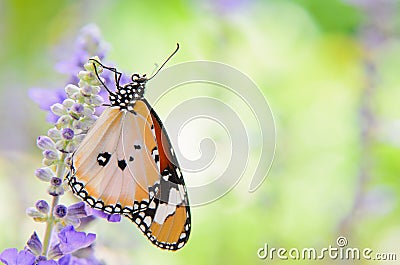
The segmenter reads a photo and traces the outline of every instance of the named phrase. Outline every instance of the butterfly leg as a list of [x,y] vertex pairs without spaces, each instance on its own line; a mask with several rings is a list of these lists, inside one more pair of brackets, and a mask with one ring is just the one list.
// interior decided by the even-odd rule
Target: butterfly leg
[[[103,67],[103,68],[113,72],[114,74],[115,82],[117,90],[120,86],[120,81],[122,74],[122,73],[117,71],[116,68],[112,67],[108,67],[104,65],[95,59],[88,59],[97,63]],[[105,88],[110,94],[115,94],[111,92],[101,80],[99,77],[96,66],[95,68],[95,72],[99,80]]]

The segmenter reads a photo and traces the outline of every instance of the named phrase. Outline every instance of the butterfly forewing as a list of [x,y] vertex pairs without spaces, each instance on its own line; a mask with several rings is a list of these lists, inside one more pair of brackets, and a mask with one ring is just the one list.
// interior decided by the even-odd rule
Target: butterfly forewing
[[74,193],[94,207],[109,213],[121,213],[129,217],[152,242],[159,247],[166,249],[175,250],[181,248],[187,242],[190,232],[190,212],[185,184],[168,137],[157,115],[145,100],[138,100],[135,104],[132,111],[122,110],[118,107],[107,108],[102,114],[72,157],[71,170],[67,177]]

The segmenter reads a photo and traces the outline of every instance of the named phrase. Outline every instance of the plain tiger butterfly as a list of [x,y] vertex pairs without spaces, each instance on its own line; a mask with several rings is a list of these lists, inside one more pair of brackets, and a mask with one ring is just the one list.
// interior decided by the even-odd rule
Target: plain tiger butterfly
[[[160,119],[144,97],[146,83],[156,75],[167,62],[179,49],[178,43],[176,50],[168,57],[155,74],[148,78],[144,75],[133,74],[129,83],[120,86],[121,73],[114,68],[105,66],[96,60],[92,59],[95,72],[99,81],[109,93],[110,104],[99,117],[71,158],[71,164],[67,179],[73,193],[85,201],[92,207],[107,213],[124,215],[134,222],[143,233],[154,244],[162,249],[175,250],[182,248],[190,237],[191,221],[187,192],[183,177],[166,131]],[[97,65],[114,73],[116,89],[114,93],[109,89],[98,75]]]

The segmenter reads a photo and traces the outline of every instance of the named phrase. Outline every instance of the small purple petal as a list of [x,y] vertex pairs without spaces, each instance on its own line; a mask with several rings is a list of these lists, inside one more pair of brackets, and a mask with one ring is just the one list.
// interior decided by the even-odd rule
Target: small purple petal
[[59,155],[57,151],[51,150],[45,150],[44,152],[43,150],[43,155],[46,159],[51,160],[57,160],[59,157]]
[[11,248],[4,250],[0,255],[0,261],[7,265],[12,265],[16,264],[18,251],[16,248]]
[[34,232],[31,236],[27,243],[27,245],[32,252],[36,255],[38,255],[42,253],[42,244],[36,232]]
[[72,129],[68,128],[64,128],[62,131],[62,133],[61,133],[63,138],[67,140],[71,140],[74,136],[74,131]]
[[120,222],[121,218],[122,217],[118,214],[108,214],[100,210],[94,209],[92,209],[92,214],[98,217],[102,218],[107,219],[108,222]]
[[55,216],[59,217],[57,218],[62,218],[66,216],[67,214],[67,207],[63,205],[57,205],[56,207],[55,205],[54,212]]
[[71,255],[69,254],[67,255],[66,255],[59,259],[58,264],[61,265],[69,265],[71,260]]
[[23,250],[19,252],[17,256],[17,265],[33,265],[35,261],[35,257],[30,251],[26,250]]
[[59,258],[63,256],[63,254],[60,248],[60,243],[55,244],[57,245],[52,245],[52,246],[49,251],[48,256],[49,257],[53,259],[55,259]]
[[96,238],[96,235],[91,233],[77,232],[72,225],[68,225],[70,226],[67,226],[58,233],[58,236],[60,240],[60,248],[64,255],[65,254],[69,254],[76,251],[77,250],[88,246],[92,244]]
[[121,215],[117,214],[111,214],[113,215],[109,215],[107,219],[109,223],[110,222],[120,222],[121,220]]
[[68,216],[74,218],[82,218],[87,217],[90,211],[87,209],[89,209],[87,205],[83,202],[79,202],[77,203],[72,205],[68,207]]

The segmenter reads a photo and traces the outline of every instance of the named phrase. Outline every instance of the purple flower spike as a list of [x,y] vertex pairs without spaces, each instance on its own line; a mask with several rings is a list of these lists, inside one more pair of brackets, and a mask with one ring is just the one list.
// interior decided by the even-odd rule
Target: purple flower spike
[[68,225],[70,226],[67,226],[58,233],[58,236],[60,240],[60,249],[63,253],[64,254],[69,254],[76,251],[77,250],[87,247],[93,243],[96,238],[96,235],[91,233],[77,232],[72,225]]
[[31,252],[27,250],[23,250],[18,253],[18,250],[15,248],[10,248],[12,249],[7,249],[3,251],[0,255],[0,261],[7,265],[33,265],[35,261],[35,257]]
[[27,243],[28,246],[31,251],[36,255],[40,255],[42,252],[42,244],[36,232],[34,232],[31,236]]

